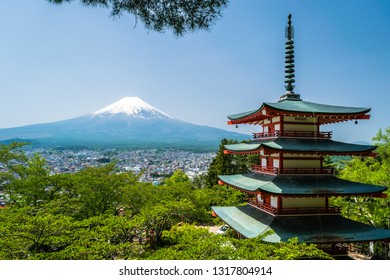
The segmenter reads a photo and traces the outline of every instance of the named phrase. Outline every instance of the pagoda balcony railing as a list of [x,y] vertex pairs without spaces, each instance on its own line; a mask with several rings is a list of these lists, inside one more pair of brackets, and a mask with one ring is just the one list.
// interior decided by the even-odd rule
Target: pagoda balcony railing
[[325,174],[330,175],[334,174],[334,169],[332,168],[284,168],[282,169],[274,167],[265,167],[258,165],[252,165],[252,171],[255,172],[270,174],[320,174],[324,175]]
[[276,214],[278,214],[278,209],[267,204],[261,204],[256,202],[256,199],[250,199],[249,203],[247,203],[253,207],[258,208],[264,210],[269,213]]
[[332,136],[332,132],[325,132],[305,131],[282,131],[278,130],[278,131],[271,132],[267,132],[253,133],[253,137],[254,139],[258,139],[272,137],[284,137],[303,138],[313,138],[330,139]]
[[251,169],[253,172],[264,173],[273,174],[277,174],[279,173],[279,169],[277,168],[265,167],[258,165],[253,165],[252,164]]
[[253,207],[261,209],[269,213],[281,215],[285,215],[306,214],[337,214],[341,213],[341,208],[339,207],[288,207],[284,207],[280,209],[274,207],[268,204],[255,202],[256,201],[255,197],[254,199],[250,199],[249,204]]
[[289,207],[287,208],[279,209],[278,214],[286,214],[284,215],[293,214],[336,214],[341,213],[341,208],[339,207],[327,207],[329,208],[321,207]]

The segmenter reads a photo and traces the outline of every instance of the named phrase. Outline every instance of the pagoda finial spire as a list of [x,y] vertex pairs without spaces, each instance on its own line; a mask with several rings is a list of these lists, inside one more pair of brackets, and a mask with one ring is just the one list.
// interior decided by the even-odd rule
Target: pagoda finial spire
[[290,40],[294,37],[294,26],[293,28],[291,19],[292,15],[290,13],[288,16],[288,26],[286,28],[286,37],[289,41]]
[[289,14],[288,17],[288,25],[285,30],[286,41],[285,46],[285,81],[286,85],[285,87],[286,91],[293,93],[293,90],[295,86],[293,85],[295,81],[294,79],[295,75],[294,73],[295,71],[294,66],[295,68],[294,61],[294,40],[293,42],[294,34],[294,28],[292,25],[291,18],[291,14]]
[[285,84],[286,94],[279,99],[283,100],[287,99],[294,100],[301,100],[299,95],[294,93],[295,74],[294,53],[294,40],[293,42],[294,34],[294,28],[291,20],[292,16],[290,13],[288,16],[288,24],[285,29],[285,35],[286,39],[285,48]]

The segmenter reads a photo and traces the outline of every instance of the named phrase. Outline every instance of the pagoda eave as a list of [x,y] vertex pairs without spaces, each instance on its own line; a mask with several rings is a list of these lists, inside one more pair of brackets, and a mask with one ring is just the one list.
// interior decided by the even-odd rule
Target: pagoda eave
[[261,150],[263,150],[265,155],[267,155],[275,153],[285,154],[300,155],[308,155],[329,156],[357,156],[376,157],[376,153],[370,152],[372,151],[364,152],[334,152],[312,151],[306,151],[306,152],[290,150],[283,150],[283,151],[276,149],[264,148],[260,148],[262,149],[258,149],[249,151],[242,151],[224,150],[224,154],[229,155],[247,155],[260,154]]
[[246,117],[241,119],[230,120],[226,123],[229,125],[244,124],[259,124],[266,119],[267,119],[271,116],[266,115],[258,114],[255,115]]
[[377,155],[371,151],[358,152],[344,151],[338,152],[340,151],[314,151],[286,150],[282,150],[270,148],[264,148],[264,154],[268,154],[279,153],[283,154],[302,155],[308,155],[329,156],[369,156],[374,157]]
[[[292,110],[287,110],[279,109],[275,107],[270,105],[272,103],[264,103],[259,109],[244,113],[234,115],[227,117],[229,118],[228,125],[247,124],[258,124],[266,119],[278,116],[305,117],[315,117],[319,119],[320,124],[324,124],[335,123],[353,120],[365,120],[370,119],[370,115],[366,114],[371,110],[368,108],[363,108],[359,110],[352,112],[350,110],[346,112],[340,109],[340,112],[330,112],[315,110],[310,111],[306,110],[299,110],[299,108]],[[316,106],[328,106],[324,105],[312,103]]]
[[[223,180],[219,180],[218,183],[221,186],[227,186],[242,192],[248,194],[254,195],[261,194],[265,197],[270,196],[280,197],[287,198],[304,198],[333,197],[337,196],[338,197],[350,197],[355,195],[353,194],[347,193],[343,194],[337,193],[338,192],[330,193],[325,193],[321,192],[308,194],[284,194],[273,192],[266,191],[259,189],[252,191],[246,190],[248,189],[241,188],[232,184],[224,182]],[[380,191],[381,192],[373,193],[360,193],[357,195],[365,197],[382,198],[387,198],[387,194]]]
[[258,154],[267,155],[276,153],[283,154],[308,155],[316,155],[320,156],[325,155],[343,155],[366,156],[375,156],[374,151],[377,146],[369,145],[363,145],[346,143],[325,139],[300,139],[294,138],[282,137],[280,138],[257,140],[251,142],[234,144],[225,145],[224,154]]
[[225,182],[222,180],[218,180],[218,185],[223,186],[228,186],[232,188],[247,194],[255,195],[259,193],[258,191],[251,191],[244,189],[241,188],[234,185],[229,184]]
[[319,119],[319,124],[328,124],[344,122],[350,121],[365,120],[370,119],[370,115],[341,115],[319,114],[313,114],[294,112],[286,112],[277,111],[273,112],[269,112],[269,114],[265,115],[258,114],[240,119],[230,120],[226,123],[229,125],[233,125],[244,124],[253,125],[260,124],[266,119],[278,116],[304,117],[315,117]]
[[338,196],[343,196],[345,197],[357,195],[379,197],[383,198],[388,187],[383,187],[374,185],[352,182],[328,175],[313,175],[309,176],[301,175],[281,175],[250,172],[252,173],[233,175],[219,175],[219,184],[229,186],[244,192],[253,194],[264,193],[275,196],[292,197],[311,197],[319,196],[323,197]]
[[260,150],[246,151],[238,151],[224,150],[224,154],[229,155],[244,155],[255,154],[259,154],[260,152]]
[[323,116],[319,116],[319,124],[327,124],[344,122],[349,121],[366,120],[370,119],[370,115],[345,115],[337,116],[321,115]]
[[285,242],[294,237],[298,237],[299,242],[312,243],[320,244],[321,243],[347,243],[377,241],[386,241],[390,240],[390,231],[385,229],[377,228],[350,220],[339,215],[323,215],[320,220],[317,216],[276,216],[248,205],[244,206],[230,207],[222,207],[212,206],[213,212],[230,226],[247,238],[254,238],[269,231],[271,232],[263,238],[264,241],[274,243]]

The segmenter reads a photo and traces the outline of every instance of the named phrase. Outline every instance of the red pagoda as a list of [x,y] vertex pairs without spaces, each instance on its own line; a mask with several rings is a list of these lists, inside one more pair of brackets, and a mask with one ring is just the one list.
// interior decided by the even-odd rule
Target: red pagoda
[[323,248],[335,248],[335,244],[390,240],[390,230],[381,229],[347,219],[340,215],[340,208],[329,206],[329,198],[340,196],[358,196],[387,197],[384,193],[387,187],[352,182],[335,177],[332,169],[324,167],[324,156],[340,155],[373,156],[375,146],[344,143],[332,140],[332,132],[321,131],[321,125],[350,121],[365,120],[370,118],[370,108],[336,106],[303,101],[298,94],[294,93],[294,31],[289,14],[286,30],[285,71],[286,93],[275,103],[264,103],[256,110],[228,116],[228,124],[234,125],[243,124],[252,124],[261,126],[261,131],[253,134],[253,140],[245,143],[225,145],[225,154],[259,154],[261,164],[253,166],[251,172],[246,174],[226,175],[219,175],[219,184],[229,186],[248,194],[249,200],[246,205],[235,207],[213,207],[214,213],[242,236],[252,239],[272,229],[271,234],[265,236],[263,240],[270,242],[280,242],[297,236],[300,242],[322,244]]

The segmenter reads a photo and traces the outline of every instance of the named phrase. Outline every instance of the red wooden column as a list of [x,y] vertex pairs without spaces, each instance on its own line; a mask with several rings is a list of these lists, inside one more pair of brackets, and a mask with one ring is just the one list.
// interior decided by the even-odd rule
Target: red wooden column
[[284,167],[283,163],[284,159],[283,153],[279,153],[279,171],[278,173],[282,174],[284,173],[283,169],[284,171]]
[[277,210],[279,213],[282,212],[283,208],[282,210],[283,207],[282,206],[282,196],[278,196],[277,199]]
[[329,198],[327,197],[325,197],[325,212],[329,212]]

